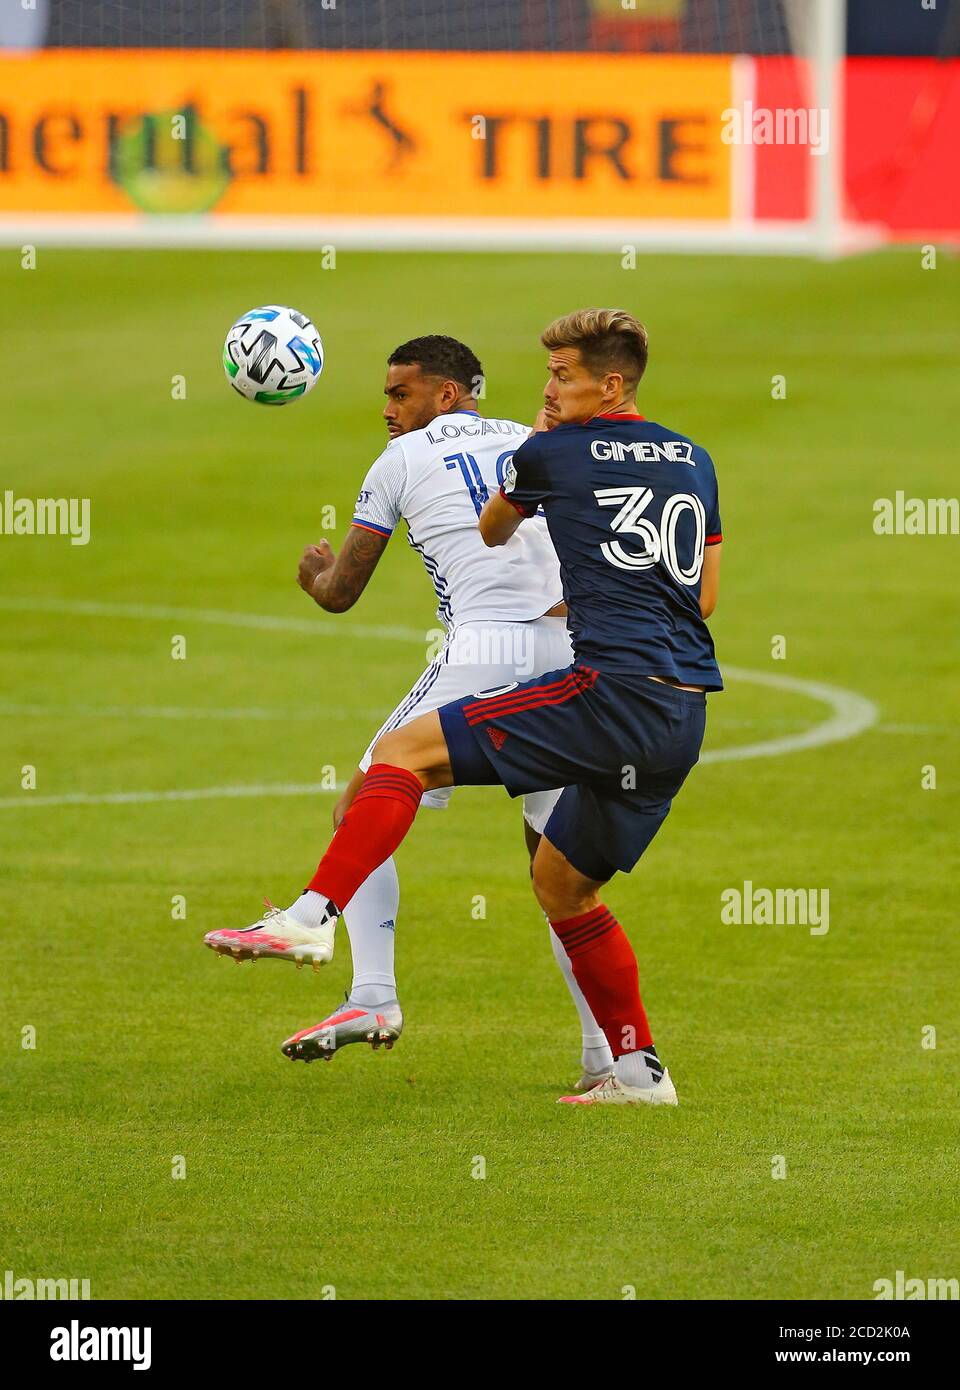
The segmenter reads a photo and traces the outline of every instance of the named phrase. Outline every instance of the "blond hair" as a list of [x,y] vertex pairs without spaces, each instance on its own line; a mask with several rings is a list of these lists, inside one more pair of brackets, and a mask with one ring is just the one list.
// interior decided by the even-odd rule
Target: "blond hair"
[[648,352],[648,336],[644,325],[626,310],[593,308],[572,312],[553,321],[541,335],[541,343],[549,352],[559,348],[577,348],[582,361],[592,375],[598,378],[609,372],[619,372],[627,385],[635,387],[642,377],[647,364]]

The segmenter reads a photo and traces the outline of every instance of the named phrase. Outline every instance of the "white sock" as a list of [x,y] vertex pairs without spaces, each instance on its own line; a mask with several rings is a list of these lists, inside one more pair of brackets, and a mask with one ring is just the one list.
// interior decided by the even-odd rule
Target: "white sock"
[[566,982],[579,1016],[582,1030],[582,1066],[594,1074],[614,1068],[613,1057],[605,1036],[599,1027],[573,973],[572,964],[557,934],[549,926],[549,933],[554,955]]
[[296,922],[305,928],[312,929],[323,927],[331,920],[336,920],[330,909],[329,899],[323,895],[311,890],[305,890],[285,912]]
[[394,968],[394,931],[398,913],[400,897],[398,876],[394,860],[389,857],[363,882],[348,904],[344,916],[353,958],[353,980],[349,996],[351,1001],[368,1008],[372,1008],[398,998]]
[[663,1070],[654,1048],[651,1046],[645,1049],[621,1055],[613,1065],[617,1079],[625,1085],[637,1088],[647,1088],[659,1083]]

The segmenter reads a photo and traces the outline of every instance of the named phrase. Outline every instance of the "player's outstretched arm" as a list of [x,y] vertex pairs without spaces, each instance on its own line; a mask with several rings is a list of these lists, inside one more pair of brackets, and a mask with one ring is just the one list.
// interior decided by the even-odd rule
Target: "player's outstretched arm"
[[365,588],[390,538],[390,536],[354,524],[348,531],[340,552],[336,554],[325,540],[316,545],[307,546],[300,561],[297,578],[298,585],[325,611],[339,613],[351,608]]
[[524,515],[520,510],[498,493],[494,493],[485,504],[481,513],[478,524],[482,538],[488,547],[503,545],[512,537],[524,519]]

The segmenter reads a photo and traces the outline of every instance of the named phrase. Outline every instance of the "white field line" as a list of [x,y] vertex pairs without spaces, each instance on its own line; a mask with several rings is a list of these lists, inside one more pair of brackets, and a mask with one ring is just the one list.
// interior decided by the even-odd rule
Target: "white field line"
[[[334,789],[318,784],[279,783],[275,784],[254,784],[159,791],[141,791],[106,793],[73,793],[58,795],[35,796],[31,793],[23,792],[20,797],[0,799],[0,809],[10,809],[16,806],[127,805],[224,799],[309,796],[330,792]],[[346,782],[337,782],[335,791],[344,791]]]
[[859,694],[832,685],[784,675],[749,670],[732,666],[724,666],[724,674],[735,682],[743,681],[803,695],[826,704],[832,710],[829,718],[807,730],[776,739],[724,749],[707,750],[701,757],[700,763],[746,760],[761,757],[775,757],[847,740],[857,736],[876,722],[879,716],[878,706]]
[[939,737],[956,737],[960,731],[956,725],[921,724],[907,724],[891,723],[877,726],[877,732],[888,734],[904,734],[908,735],[933,734]]
[[[724,671],[734,682],[743,681],[805,696],[825,704],[831,710],[828,719],[801,732],[762,742],[706,751],[700,759],[701,764],[780,756],[848,740],[875,724],[880,714],[876,705],[865,697],[839,687],[795,677],[727,666]],[[41,796],[26,792],[14,797],[0,798],[0,809],[46,806],[135,804],[220,799],[312,796],[331,790],[319,784],[269,783],[176,790],[103,793],[75,793]],[[103,616],[199,622],[297,632],[317,632],[319,624],[298,620],[206,610],[156,608],[138,605],[0,599],[0,607],[10,610],[69,613],[81,616]],[[377,627],[351,624],[352,635],[423,642],[424,634],[413,629]],[[345,631],[348,625],[324,624],[324,635]]]
[[[52,705],[0,701],[0,717],[81,718],[98,718],[226,721],[231,720],[258,721],[317,721],[318,709],[275,707],[230,707],[91,705],[86,704]],[[344,721],[362,714],[373,723],[382,719],[382,711],[345,710],[323,711],[323,721]]]
[[0,598],[0,610],[87,617],[127,618],[155,621],[205,624],[286,632],[325,637],[354,636],[387,640],[426,642],[426,631],[396,626],[379,626],[336,621],[241,613],[228,611],[75,600],[44,600]]

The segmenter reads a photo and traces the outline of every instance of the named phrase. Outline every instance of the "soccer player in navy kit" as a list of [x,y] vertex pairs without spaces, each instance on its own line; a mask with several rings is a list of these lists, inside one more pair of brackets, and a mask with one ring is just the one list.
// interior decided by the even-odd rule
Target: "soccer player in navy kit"
[[[550,354],[542,430],[518,448],[500,491],[485,505],[478,524],[487,545],[501,545],[542,505],[559,560],[576,663],[536,679],[454,701],[380,738],[364,782],[307,889],[323,902],[326,919],[336,916],[365,877],[397,847],[411,825],[425,789],[460,784],[502,783],[512,795],[563,785],[564,791],[546,826],[533,862],[533,890],[571,960],[573,972],[614,1054],[615,1073],[591,1091],[562,1099],[572,1104],[677,1103],[676,1091],[654,1048],[640,994],[636,958],[622,928],[598,896],[615,871],[630,871],[651,841],[699,754],[705,723],[706,691],[723,688],[706,619],[717,602],[721,535],[716,478],[709,455],[690,440],[637,414],[635,395],[648,358],[645,328],[627,311],[593,309],[559,318],[541,337]],[[299,1033],[282,1046],[291,1058],[319,1056],[314,1039]]]

